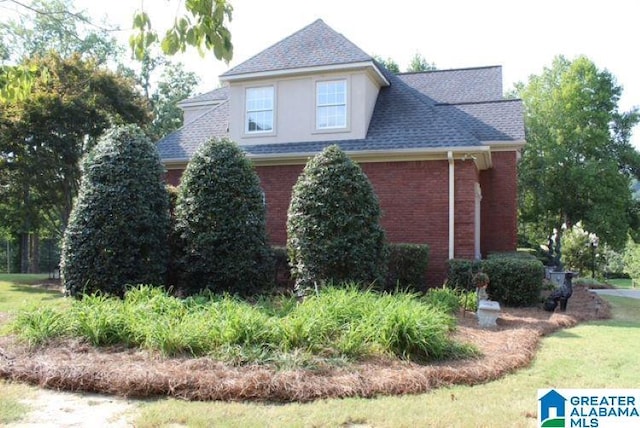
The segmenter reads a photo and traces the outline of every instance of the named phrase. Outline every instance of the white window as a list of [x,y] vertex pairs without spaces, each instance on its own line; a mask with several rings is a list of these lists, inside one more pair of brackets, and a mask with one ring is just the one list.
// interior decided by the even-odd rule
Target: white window
[[346,80],[338,80],[334,81],[327,81],[317,82],[316,87],[316,125],[317,129],[323,129],[346,128],[347,124],[347,107],[346,103],[347,95],[347,87]]
[[246,89],[246,126],[245,131],[248,133],[261,133],[273,131],[274,117],[274,88],[271,86],[267,87],[251,88]]

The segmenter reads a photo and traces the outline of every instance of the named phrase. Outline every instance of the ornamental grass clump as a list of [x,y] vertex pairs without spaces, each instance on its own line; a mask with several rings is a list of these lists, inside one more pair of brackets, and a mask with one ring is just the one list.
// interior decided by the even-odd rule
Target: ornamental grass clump
[[19,315],[12,325],[13,331],[31,345],[39,345],[55,338],[79,338],[95,346],[121,345],[158,352],[165,356],[208,356],[231,365],[270,364],[292,368],[297,364],[307,367],[315,367],[379,357],[425,361],[474,355],[475,350],[455,344],[450,337],[455,319],[438,305],[426,304],[415,295],[401,292],[392,295],[360,290],[357,284],[326,287],[320,295],[312,295],[299,304],[294,297],[277,297],[259,300],[253,304],[233,296],[204,293],[180,300],[159,288],[146,285],[130,288],[123,299],[101,295],[86,296],[73,302],[70,309],[34,308]]
[[346,156],[337,145],[327,148],[308,162],[293,189],[287,220],[287,247],[293,275],[298,290],[315,289],[330,283],[357,283],[368,286],[372,283],[384,281],[386,263],[385,234],[380,225],[380,209],[378,200],[368,179],[359,166]]

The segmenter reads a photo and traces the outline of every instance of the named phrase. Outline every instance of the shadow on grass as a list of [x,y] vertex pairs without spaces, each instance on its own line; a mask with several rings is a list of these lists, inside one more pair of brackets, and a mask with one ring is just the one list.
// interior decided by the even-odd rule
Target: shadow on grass
[[47,300],[51,300],[58,299],[64,297],[63,293],[56,289],[51,289],[43,287],[37,287],[25,285],[11,284],[9,288],[11,292],[21,293],[31,295],[40,295],[43,301]]

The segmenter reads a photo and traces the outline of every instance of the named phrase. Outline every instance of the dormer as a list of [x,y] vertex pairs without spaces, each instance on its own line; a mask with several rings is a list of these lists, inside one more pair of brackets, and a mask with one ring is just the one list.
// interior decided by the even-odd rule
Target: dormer
[[365,138],[380,88],[390,84],[369,55],[329,27],[320,19],[226,72],[219,78],[228,85],[229,113],[229,136],[241,145],[251,145],[298,142],[355,140]]
[[183,124],[186,125],[203,114],[203,113],[228,100],[229,87],[224,86],[214,90],[182,101],[177,104],[183,111]]

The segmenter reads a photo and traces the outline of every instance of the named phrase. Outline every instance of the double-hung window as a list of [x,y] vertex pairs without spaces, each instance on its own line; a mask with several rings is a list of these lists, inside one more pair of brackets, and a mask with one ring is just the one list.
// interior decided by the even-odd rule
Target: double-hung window
[[332,81],[321,81],[316,83],[316,128],[319,130],[343,128],[347,128],[347,84],[346,80],[334,80]]
[[246,124],[245,131],[248,133],[258,133],[273,132],[274,122],[274,89],[271,85],[266,87],[246,88]]

